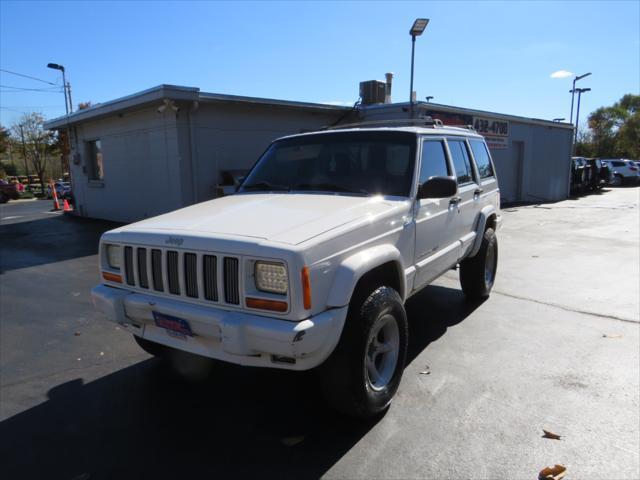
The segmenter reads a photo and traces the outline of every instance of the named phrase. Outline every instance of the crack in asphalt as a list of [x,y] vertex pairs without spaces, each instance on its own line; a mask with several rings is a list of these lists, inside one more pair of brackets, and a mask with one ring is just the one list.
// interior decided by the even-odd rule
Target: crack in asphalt
[[632,319],[621,317],[614,315],[610,315],[589,311],[572,308],[567,306],[551,302],[546,302],[531,298],[494,290],[493,289],[492,293],[520,300],[528,301],[547,306],[558,308],[569,312],[582,314],[619,321],[638,325],[640,323],[640,319]]

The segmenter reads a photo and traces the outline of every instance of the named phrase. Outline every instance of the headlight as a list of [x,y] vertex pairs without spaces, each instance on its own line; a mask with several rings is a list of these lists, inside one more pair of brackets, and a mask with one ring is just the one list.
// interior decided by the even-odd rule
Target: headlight
[[288,281],[286,269],[283,263],[257,261],[255,264],[255,284],[257,289],[266,292],[281,294],[286,294],[288,289]]
[[121,263],[121,247],[117,245],[112,245],[110,244],[106,246],[107,262],[110,268],[116,269],[120,269]]

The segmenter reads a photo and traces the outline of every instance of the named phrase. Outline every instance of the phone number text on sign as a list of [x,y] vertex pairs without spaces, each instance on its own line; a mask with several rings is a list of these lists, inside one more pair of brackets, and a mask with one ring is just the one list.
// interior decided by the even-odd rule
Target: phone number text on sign
[[475,130],[479,133],[483,135],[500,136],[507,137],[509,134],[509,122],[505,121],[495,120],[490,119],[481,117],[473,117],[473,126]]

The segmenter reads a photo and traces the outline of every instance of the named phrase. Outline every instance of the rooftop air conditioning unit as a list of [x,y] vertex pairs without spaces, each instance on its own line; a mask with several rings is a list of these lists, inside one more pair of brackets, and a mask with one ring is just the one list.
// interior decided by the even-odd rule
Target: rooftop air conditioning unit
[[362,105],[381,104],[385,102],[386,87],[386,83],[378,80],[372,80],[368,81],[360,82],[360,91],[361,103]]

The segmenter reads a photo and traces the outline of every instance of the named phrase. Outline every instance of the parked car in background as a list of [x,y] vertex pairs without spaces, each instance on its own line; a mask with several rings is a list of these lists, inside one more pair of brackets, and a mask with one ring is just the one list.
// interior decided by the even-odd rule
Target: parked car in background
[[625,159],[601,159],[605,161],[612,170],[613,178],[612,184],[614,185],[635,184],[640,182],[640,167],[633,161]]
[[571,172],[571,193],[581,193],[588,189],[590,172],[590,167],[585,157],[572,157]]
[[0,179],[0,204],[6,203],[10,200],[14,200],[19,198],[19,192],[17,184],[13,183],[13,184],[6,181]]
[[[68,198],[71,194],[71,184],[68,182],[64,182],[58,181],[54,183],[54,187],[56,191],[57,197],[60,199]],[[52,198],[52,192],[51,187],[52,186],[48,185],[46,190],[47,198],[50,199]]]
[[591,190],[595,190],[604,186],[611,184],[613,180],[613,173],[607,162],[604,162],[596,158],[586,158],[586,163],[589,168],[587,188]]

